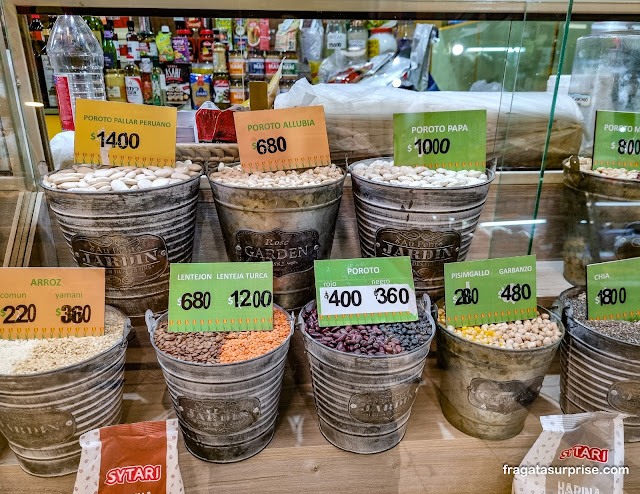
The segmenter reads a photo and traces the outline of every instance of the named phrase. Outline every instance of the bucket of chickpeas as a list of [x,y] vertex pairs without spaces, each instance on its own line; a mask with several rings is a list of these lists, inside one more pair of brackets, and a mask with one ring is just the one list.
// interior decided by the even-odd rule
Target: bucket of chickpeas
[[539,306],[536,316],[530,319],[461,327],[446,325],[446,309],[441,301],[437,306],[437,353],[439,366],[443,369],[439,394],[440,405],[447,420],[458,429],[472,436],[484,439],[501,440],[513,437],[521,431],[532,404],[538,396],[546,373],[565,333],[565,329],[558,316]]

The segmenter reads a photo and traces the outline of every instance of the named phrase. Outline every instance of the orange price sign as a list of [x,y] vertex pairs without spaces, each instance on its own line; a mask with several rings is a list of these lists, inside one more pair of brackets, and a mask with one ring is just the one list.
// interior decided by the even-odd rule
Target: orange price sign
[[105,298],[105,270],[101,268],[82,268],[2,267],[0,271],[0,278],[2,282],[0,289],[0,339],[6,340],[56,338],[71,336],[98,336],[104,334]]
[[244,112],[235,112],[234,117],[241,164],[243,169],[248,172],[284,170],[322,166],[327,166],[331,164],[323,106],[310,107]]

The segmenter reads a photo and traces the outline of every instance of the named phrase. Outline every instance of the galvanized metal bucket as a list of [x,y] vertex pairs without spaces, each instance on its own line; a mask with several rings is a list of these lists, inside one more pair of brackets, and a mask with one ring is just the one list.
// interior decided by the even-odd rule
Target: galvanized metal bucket
[[[28,474],[44,477],[60,476],[75,472],[78,467],[81,451],[79,436],[90,430],[117,424],[120,420],[124,379],[124,368],[127,336],[132,326],[127,318],[125,325],[123,339],[109,349],[83,362],[48,372],[14,375],[0,375],[0,430],[7,439],[21,466]],[[107,306],[106,311],[118,310]]]
[[561,363],[560,404],[564,413],[579,413],[604,410],[629,415],[624,419],[625,435],[625,442],[640,442],[640,346],[605,335],[574,319],[572,307],[568,299],[577,297],[585,290],[581,286],[563,291],[554,304],[567,328],[567,335],[561,345]]
[[303,334],[311,371],[313,390],[320,431],[331,444],[346,451],[364,454],[378,453],[395,447],[403,438],[413,405],[418,392],[422,373],[435,331],[435,324],[430,314],[430,299],[425,296],[418,310],[428,313],[432,332],[431,337],[427,343],[412,351],[404,354],[381,356],[363,356],[342,352],[317,343],[305,330],[304,315],[315,307],[315,300],[305,305],[299,316],[299,326]]
[[[504,349],[473,342],[454,334],[438,323],[437,341],[438,361],[443,370],[438,395],[443,414],[452,425],[466,434],[483,439],[502,440],[516,436],[522,429],[530,408],[538,396],[546,373],[560,344],[561,339],[549,346],[530,349]],[[551,320],[557,323],[564,336],[564,329],[558,316],[539,307],[541,313],[549,313]]]
[[313,261],[330,258],[344,181],[344,177],[340,181],[315,186],[260,189],[221,184],[210,180],[212,191],[229,261],[273,261],[274,287],[274,300],[280,305],[288,309],[299,308],[315,297]]
[[153,335],[159,324],[167,321],[166,313],[155,319],[152,311],[147,311],[146,318],[151,341],[164,375],[185,442],[186,447],[192,455],[202,460],[217,463],[228,463],[246,459],[257,454],[269,444],[274,433],[285,362],[293,329],[293,319],[290,315],[291,331],[286,340],[277,348],[261,356],[245,361],[220,364],[205,364],[183,361],[162,352],[155,344]]
[[134,191],[118,192],[72,192],[47,188],[42,184],[50,207],[55,214],[63,234],[78,266],[104,267],[106,271],[106,302],[118,308],[131,317],[135,324],[143,324],[145,310],[149,308],[156,313],[165,311],[168,305],[169,267],[170,262],[190,262],[192,256],[198,199],[199,181],[198,175],[187,181],[160,187]]
[[[488,181],[478,185],[459,187],[447,187],[419,188],[376,182],[352,173],[352,184],[362,257],[376,257],[411,256],[415,288],[418,293],[428,293],[433,300],[444,295],[444,263],[465,260],[495,172],[487,168]],[[359,163],[368,164],[381,158],[374,158],[350,164],[349,171]]]
[[581,171],[577,157],[572,157],[563,163],[564,177],[565,231],[564,253],[564,278],[575,286],[584,286],[586,282],[585,267],[590,264],[640,256],[640,181],[619,179]]

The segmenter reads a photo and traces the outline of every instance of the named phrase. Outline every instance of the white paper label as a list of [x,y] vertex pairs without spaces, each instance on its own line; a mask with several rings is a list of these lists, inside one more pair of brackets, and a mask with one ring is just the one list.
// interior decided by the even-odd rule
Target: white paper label
[[323,316],[389,312],[408,312],[417,315],[417,307],[415,293],[408,284],[389,284],[387,285],[371,285],[347,287],[320,287],[320,296],[321,312]]

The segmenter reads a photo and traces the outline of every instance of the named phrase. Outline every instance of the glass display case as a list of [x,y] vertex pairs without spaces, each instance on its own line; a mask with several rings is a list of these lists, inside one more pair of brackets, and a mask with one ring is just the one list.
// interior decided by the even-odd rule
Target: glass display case
[[[96,411],[88,404],[63,441],[55,433],[45,447],[25,447],[7,416],[21,406],[12,393],[17,383],[0,371],[0,492],[72,492],[79,453],[75,435],[101,425],[179,419],[178,457],[185,492],[365,492],[510,492],[514,475],[503,473],[503,465],[518,466],[541,432],[540,416],[601,410],[627,413],[624,493],[640,491],[639,414],[640,340],[591,329],[571,304],[585,283],[585,265],[640,256],[637,175],[623,177],[589,169],[596,110],[634,111],[612,103],[614,96],[633,102],[638,82],[635,68],[620,60],[636,60],[634,7],[624,2],[559,1],[312,1],[302,5],[286,0],[263,4],[249,0],[219,7],[192,1],[102,2],[11,0],[2,4],[0,48],[0,247],[5,267],[94,266],[112,261],[124,235],[134,267],[111,266],[105,300],[131,318],[133,326],[116,388],[123,398],[116,405],[96,387]],[[420,310],[426,312],[444,295],[444,265],[448,262],[491,259],[535,254],[540,321],[563,329],[541,344],[561,349],[533,370],[520,374],[497,352],[484,367],[505,369],[502,375],[467,382],[451,380],[456,343],[436,319],[421,351],[405,355],[422,361],[425,369],[400,370],[382,360],[366,372],[357,365],[342,375],[343,359],[314,346],[313,317],[313,260],[410,255]],[[229,261],[273,260],[274,300],[293,315],[282,322],[282,346],[247,365],[199,374],[180,364],[166,337],[169,266],[172,262],[213,263]],[[72,179],[58,171],[74,164],[72,107],[60,102],[56,53],[46,48],[56,20],[65,14],[83,16],[97,43],[102,66],[81,75],[105,80],[103,100],[177,109],[176,162],[170,173],[151,168],[147,192],[133,169],[122,169],[122,191],[106,176],[94,182],[93,171],[76,163]],[[197,143],[194,112],[207,101],[224,110],[256,100],[269,81],[272,109],[323,106],[332,168],[325,189],[256,196],[249,186],[217,180],[240,158],[235,137]],[[394,160],[394,114],[486,109],[486,173],[420,196],[399,186],[379,168],[367,175],[377,161]],[[451,418],[451,389],[472,412],[498,406],[488,429]],[[607,105],[593,81],[606,60],[617,77]],[[33,406],[37,410],[76,412],[55,397]],[[105,204],[86,203],[87,193],[66,180],[97,192],[104,185]],[[266,234],[296,248],[260,250]],[[272,424],[247,440],[243,433],[267,418]],[[599,52],[599,39],[607,39],[608,57]],[[122,410],[101,423],[93,414],[112,413]],[[232,394],[253,388],[251,399]],[[232,417],[222,428],[216,414]],[[514,408],[497,404],[503,394]]]

